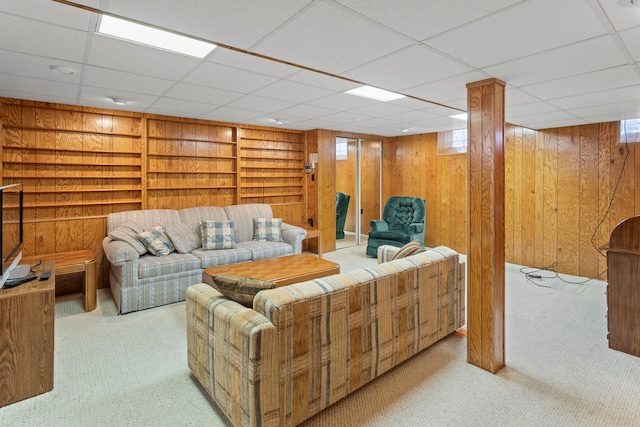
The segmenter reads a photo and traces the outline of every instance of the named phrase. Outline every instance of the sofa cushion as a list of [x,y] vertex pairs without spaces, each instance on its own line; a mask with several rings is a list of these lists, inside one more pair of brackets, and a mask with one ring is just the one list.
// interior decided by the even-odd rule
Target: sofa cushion
[[156,256],[164,256],[168,255],[175,250],[173,245],[163,230],[163,226],[157,225],[148,230],[146,230],[136,235],[136,238],[141,241],[150,253]]
[[252,252],[247,249],[238,247],[233,249],[206,250],[197,249],[190,253],[201,261],[201,268],[206,269],[206,268],[237,263],[240,262],[252,260]]
[[224,208],[216,206],[202,206],[200,207],[194,207],[182,209],[179,211],[182,221],[192,226],[199,231],[202,220],[215,221],[225,221],[229,219]]
[[237,247],[250,251],[252,260],[257,260],[293,254],[293,249],[291,245],[285,242],[266,242],[248,241],[248,242],[237,243]]
[[404,245],[398,252],[397,252],[391,257],[391,261],[420,253],[426,251],[420,244],[418,240],[414,240]]
[[282,241],[282,218],[253,218],[253,240],[262,242],[271,241]]
[[277,285],[272,281],[268,281],[242,276],[219,274],[212,277],[216,289],[228,298],[248,307],[252,307],[254,296],[260,291],[273,288]]
[[126,221],[118,226],[107,235],[113,240],[122,241],[127,243],[133,247],[139,255],[143,255],[147,252],[147,248],[145,246],[136,236],[138,234],[143,232],[145,230],[138,224],[131,221]]
[[180,253],[189,253],[202,246],[201,239],[199,233],[196,233],[193,227],[186,223],[178,223],[169,225],[165,228],[165,232],[173,244],[176,250]]
[[236,225],[236,243],[244,242],[253,240],[253,218],[273,218],[271,206],[267,204],[261,204],[254,203],[250,204],[234,205],[224,207],[229,220],[234,221]]
[[148,255],[140,258],[138,268],[138,275],[139,279],[163,276],[172,274],[197,270],[200,268],[200,260],[196,257],[190,254],[181,254],[174,252],[166,256],[158,257]]
[[235,234],[235,223],[232,221],[210,221],[206,220],[201,222],[201,231],[202,249],[206,250],[227,249],[232,249],[236,247]]

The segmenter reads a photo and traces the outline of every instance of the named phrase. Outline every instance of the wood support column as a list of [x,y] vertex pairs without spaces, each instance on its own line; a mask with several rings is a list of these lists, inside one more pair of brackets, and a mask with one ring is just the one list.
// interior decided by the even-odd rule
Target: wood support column
[[467,316],[468,342],[467,354],[468,362],[494,374],[505,365],[505,289],[505,233],[504,210],[505,201],[504,104],[505,83],[496,78],[467,84],[468,96],[468,198],[467,285],[468,289]]

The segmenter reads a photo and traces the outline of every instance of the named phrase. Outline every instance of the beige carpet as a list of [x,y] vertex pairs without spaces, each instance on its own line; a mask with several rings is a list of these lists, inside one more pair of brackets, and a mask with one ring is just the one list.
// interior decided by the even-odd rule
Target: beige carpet
[[[466,339],[451,336],[374,381],[304,424],[311,426],[640,426],[640,358],[608,349],[607,343],[605,282],[593,281],[583,285],[566,284],[556,279],[537,281],[543,288],[526,281],[518,266],[507,265],[506,348],[507,366],[495,376],[466,363]],[[226,421],[191,377],[186,363],[185,315],[184,302],[118,317],[109,289],[99,290],[99,307],[93,312],[84,314],[81,296],[67,296],[56,300],[55,382],[53,391],[0,409],[0,426],[226,426]],[[355,247],[326,254],[326,258],[340,262],[343,272],[358,266],[374,264],[376,260],[364,256],[364,247]]]

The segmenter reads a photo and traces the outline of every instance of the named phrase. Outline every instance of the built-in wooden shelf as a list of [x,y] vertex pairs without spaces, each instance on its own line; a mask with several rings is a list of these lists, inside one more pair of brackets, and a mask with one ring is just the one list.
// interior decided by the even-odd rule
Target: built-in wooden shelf
[[296,183],[294,184],[244,184],[243,183],[242,188],[280,188],[293,187],[297,187],[301,188],[305,185],[301,183]]
[[207,143],[222,144],[235,145],[238,144],[234,141],[229,141],[209,139],[195,139],[187,137],[182,137],[160,136],[147,136],[147,140],[161,140],[168,141],[191,142],[203,142]]
[[78,189],[68,190],[62,189],[58,190],[54,189],[40,190],[23,189],[24,194],[53,194],[76,193],[83,193],[106,192],[123,192],[142,191],[142,188],[124,188],[112,189],[94,188],[89,189]]
[[34,175],[32,174],[28,175],[22,174],[18,176],[5,175],[3,179],[68,179],[95,179],[93,180],[107,179],[111,180],[116,179],[134,179],[138,180],[142,177],[138,176],[106,176],[102,175],[98,176],[74,176],[38,175]]
[[147,190],[150,191],[176,190],[190,190],[213,189],[236,189],[236,186],[206,186],[198,185],[197,187],[189,186],[190,187],[181,186],[177,186],[155,187],[148,187]]
[[120,133],[108,131],[93,130],[87,129],[67,129],[57,128],[43,127],[15,125],[8,124],[3,127],[6,129],[13,129],[35,131],[51,132],[62,133],[71,133],[86,134],[103,135],[125,137],[137,138],[141,138],[141,134]]
[[202,175],[209,174],[215,175],[218,174],[235,174],[238,172],[232,171],[158,171],[150,170],[146,173],[151,174],[164,174],[162,175],[170,174],[191,175],[204,174]]
[[287,193],[276,193],[254,194],[242,194],[238,197],[243,198],[256,198],[277,197],[285,197],[298,196],[302,196],[305,194],[301,192],[299,193],[293,193],[289,192]]
[[62,203],[45,203],[29,204],[25,203],[24,206],[25,209],[50,208],[58,208],[75,207],[82,206],[105,205],[130,204],[136,204],[141,203],[141,199],[133,199],[131,200],[116,200],[96,201],[84,202]]
[[151,153],[147,153],[147,157],[175,158],[198,159],[228,159],[232,160],[238,158],[235,156],[208,155],[192,154],[167,154]]
[[47,167],[64,166],[80,166],[103,167],[142,167],[138,162],[138,164],[130,163],[125,164],[119,163],[94,163],[72,162],[60,162],[56,161],[53,163],[44,163],[41,161],[24,161],[6,160],[3,164],[15,164],[34,165],[38,165]]
[[141,155],[140,151],[116,150],[106,150],[97,151],[94,149],[78,149],[60,148],[42,147],[22,146],[18,146],[6,145],[1,148],[6,149],[21,150],[44,151],[60,152],[73,153],[89,153],[93,155],[99,156],[112,155]]

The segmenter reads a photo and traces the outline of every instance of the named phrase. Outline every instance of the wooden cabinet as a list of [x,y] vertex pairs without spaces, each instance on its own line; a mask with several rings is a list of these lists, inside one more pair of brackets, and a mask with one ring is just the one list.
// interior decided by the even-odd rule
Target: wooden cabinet
[[[47,281],[35,280],[10,289],[0,289],[0,407],[49,391],[53,389],[54,336],[55,276],[53,273]],[[54,262],[46,261],[39,267],[41,271],[54,271]]]
[[640,215],[623,221],[613,230],[608,245],[602,248],[607,250],[608,281],[607,294],[607,300],[608,310],[607,314],[609,331],[608,338],[610,348],[640,357],[640,219]]

